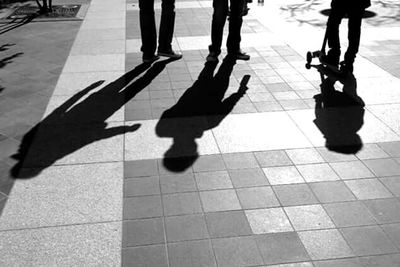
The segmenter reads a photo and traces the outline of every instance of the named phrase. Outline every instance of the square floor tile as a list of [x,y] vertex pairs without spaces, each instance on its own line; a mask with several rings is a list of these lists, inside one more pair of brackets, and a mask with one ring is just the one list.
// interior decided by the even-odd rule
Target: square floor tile
[[122,251],[122,266],[126,267],[131,266],[146,266],[163,267],[161,266],[167,267],[168,264],[165,245],[152,245],[150,246],[135,247],[123,248]]
[[245,266],[260,265],[264,263],[261,257],[256,243],[253,237],[234,237],[230,238],[215,239],[212,242],[215,254],[217,260],[218,266],[224,266],[228,267],[235,266]]
[[233,188],[229,175],[227,171],[215,171],[211,172],[205,172],[195,173],[195,177],[197,184],[198,189],[201,190],[209,190],[222,189]]
[[381,149],[379,145],[375,144],[364,144],[362,148],[356,155],[358,158],[362,160],[371,159],[387,158],[390,156],[382,149]]
[[123,230],[122,241],[123,247],[137,246],[142,245],[159,244],[165,242],[164,237],[164,228],[163,223],[161,218],[154,218],[150,219],[127,221],[123,221]]
[[341,203],[337,203],[325,204],[324,207],[328,214],[331,218],[337,227],[346,227],[368,225],[372,225],[377,223],[374,218],[367,208],[366,208],[362,202],[343,202]]
[[345,183],[350,189],[358,199],[366,199],[389,198],[394,196],[384,187],[384,186],[378,179],[364,179],[360,180],[353,180],[345,181]]
[[217,154],[219,155],[203,155],[198,158],[193,165],[194,172],[211,171],[226,170],[225,165],[221,155]]
[[369,169],[377,176],[393,176],[400,175],[400,164],[399,164],[393,159],[373,159],[369,160],[364,160],[364,162]]
[[341,231],[356,255],[361,256],[380,254],[385,254],[398,252],[398,250],[386,236],[383,231],[379,226],[362,226],[364,227],[342,228]]
[[228,169],[239,169],[252,168],[256,168],[258,167],[258,163],[253,153],[235,153],[233,154],[223,154],[222,156],[226,165]]
[[304,183],[304,181],[302,177],[296,168],[297,167],[291,166],[283,166],[279,167],[271,167],[263,168],[263,170],[265,174],[271,185],[286,184],[300,183]]
[[330,259],[350,257],[354,255],[351,249],[343,238],[339,231],[335,229],[329,230],[321,230],[298,232],[299,236],[310,256],[314,260]]
[[340,177],[342,179],[350,179],[367,178],[374,177],[373,173],[360,161],[350,161],[346,162],[342,162],[332,163],[330,165],[334,170]]
[[256,169],[247,169],[229,170],[229,174],[234,187],[237,188],[243,187],[262,186],[269,185],[269,183],[262,169],[258,168]]
[[319,152],[326,162],[334,162],[349,161],[353,161],[357,160],[357,157],[355,155],[351,154],[344,154],[328,150],[328,149],[324,147],[321,147],[317,148],[318,151]]
[[196,183],[194,178],[194,174],[190,173],[186,174],[184,174],[166,175],[160,176],[160,179],[161,191],[163,194],[168,193],[189,192],[192,191],[197,191],[197,188]]
[[287,217],[282,208],[271,208],[269,209],[246,210],[245,213],[250,224],[253,233],[256,234],[270,233],[283,232],[294,231]]
[[306,261],[310,259],[297,233],[295,232],[286,232],[284,233],[276,233],[260,235],[256,236],[256,240],[262,256],[266,264],[279,264],[291,262]]
[[325,163],[320,163],[322,164],[317,164],[301,165],[297,166],[298,169],[301,174],[307,182],[319,182],[326,181],[339,180],[339,178],[329,165]]
[[389,142],[385,143],[380,143],[379,146],[392,157],[400,157],[400,142]]
[[384,177],[379,179],[389,190],[392,194],[398,197],[400,197],[400,176],[397,176],[393,177]]
[[235,190],[226,189],[228,190],[224,190],[204,191],[200,192],[200,196],[203,206],[205,212],[223,211],[230,210],[238,210],[242,208],[236,194]]
[[168,217],[165,218],[165,223],[167,239],[168,242],[185,241],[189,240],[202,239],[209,238],[208,232],[204,216],[201,214],[196,214],[192,215],[188,215]]
[[124,198],[123,219],[129,219],[148,218],[162,216],[163,214],[162,209],[161,198],[158,194],[158,196],[148,196],[134,197]]
[[249,188],[241,188],[236,190],[237,194],[238,194],[239,200],[244,210],[245,209],[251,209],[260,208],[275,207],[280,205],[271,187],[251,187]]
[[204,266],[215,267],[217,266],[213,252],[212,246],[210,240],[201,240],[197,241],[190,241],[174,243],[168,243],[168,251],[170,266],[179,267],[185,267],[189,266],[198,267]]
[[340,181],[333,181],[331,182],[326,182],[310,183],[310,186],[313,191],[319,200],[323,203],[337,202],[355,200],[356,198],[345,184],[344,182]]
[[158,171],[157,162],[156,160],[141,160],[137,161],[125,161],[124,164],[124,177],[127,178],[136,177],[149,176],[153,176],[158,175]]
[[286,152],[294,164],[303,164],[320,163],[325,161],[317,151],[316,149],[312,148],[306,148],[304,149],[300,149],[286,150]]
[[273,188],[282,206],[291,206],[298,205],[315,204],[319,202],[307,184],[293,184],[291,185],[282,185],[274,186]]
[[381,255],[377,256],[361,257],[360,259],[360,263],[361,261],[363,267],[373,267],[380,266],[384,267],[389,266],[400,266],[400,254],[392,254],[388,255]]
[[292,161],[290,159],[284,150],[278,150],[276,151],[268,151],[254,152],[254,154],[261,167],[271,167],[280,166],[293,165]]
[[298,231],[305,230],[309,230],[330,228],[334,228],[334,224],[326,213],[321,205],[309,205],[305,206],[301,206],[285,207],[284,209],[288,216],[294,228]]
[[248,235],[252,234],[250,226],[246,216],[243,211],[230,211],[226,212],[207,213],[205,216],[207,223],[210,235],[212,238],[225,237],[230,237],[237,236]]
[[199,196],[197,192],[189,192],[187,193],[168,194],[162,196],[163,202],[164,212],[164,216],[182,215],[187,214],[201,213],[202,211],[201,204]]
[[349,267],[362,267],[361,263],[358,258],[350,258],[348,259],[337,259],[333,260],[317,261],[314,262],[314,266],[317,267],[340,267],[344,266]]
[[382,228],[392,242],[399,248],[400,248],[400,224],[398,223],[396,224],[389,224],[381,225]]
[[152,177],[148,177],[134,178],[125,179],[124,184],[124,197],[144,196],[149,195],[155,195],[160,194],[159,176],[152,176]]
[[376,219],[377,219],[378,223],[391,223],[400,222],[400,202],[398,199],[392,198],[390,199],[386,199],[368,200],[364,201],[364,203]]

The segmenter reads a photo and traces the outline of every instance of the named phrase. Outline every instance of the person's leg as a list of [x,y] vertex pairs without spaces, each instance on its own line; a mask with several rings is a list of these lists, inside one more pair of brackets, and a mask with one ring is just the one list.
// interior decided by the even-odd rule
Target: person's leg
[[217,56],[221,53],[221,49],[223,34],[223,30],[227,16],[228,8],[228,0],[213,0],[213,13],[211,31],[211,45],[209,46],[209,50],[210,54],[214,54]]
[[345,64],[350,65],[352,66],[359,48],[361,32],[362,17],[365,10],[359,7],[357,8],[358,7],[350,9],[348,15],[349,15],[348,28],[348,48],[345,54]]
[[342,3],[336,0],[332,0],[331,9],[327,24],[327,41],[329,49],[327,59],[331,64],[338,65],[341,52],[340,49],[339,26],[345,14],[345,9]]
[[153,58],[156,50],[157,42],[157,38],[155,21],[154,12],[154,0],[139,0],[140,16],[140,21],[141,37],[142,43],[141,50],[143,53],[143,60],[145,60]]
[[245,54],[241,52],[240,48],[241,36],[241,29],[243,20],[242,17],[242,13],[245,0],[230,0],[230,8],[231,10],[229,22],[229,32],[227,40],[227,46],[228,54],[238,59],[246,60],[250,59],[250,56]]
[[162,7],[160,24],[160,28],[158,44],[158,55],[165,56],[172,58],[176,58],[177,59],[183,56],[174,52],[171,45],[173,37],[175,20],[175,0],[162,0]]

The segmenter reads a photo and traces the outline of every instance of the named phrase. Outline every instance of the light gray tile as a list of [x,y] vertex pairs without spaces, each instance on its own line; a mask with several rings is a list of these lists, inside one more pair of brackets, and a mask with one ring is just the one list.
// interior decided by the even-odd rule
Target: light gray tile
[[279,167],[271,167],[263,168],[263,170],[271,185],[286,184],[300,183],[304,183],[304,181],[297,169],[293,166],[281,166]]
[[307,205],[305,206],[301,206],[285,207],[284,209],[288,216],[293,226],[297,231],[318,229],[335,228],[333,223],[321,205]]
[[245,213],[250,224],[252,230],[254,234],[274,233],[279,232],[285,232],[294,231],[287,217],[282,208],[270,208],[268,209],[246,210]]
[[364,179],[360,180],[353,180],[345,181],[345,183],[350,189],[358,199],[367,199],[388,198],[393,197],[392,195],[383,185],[378,179]]

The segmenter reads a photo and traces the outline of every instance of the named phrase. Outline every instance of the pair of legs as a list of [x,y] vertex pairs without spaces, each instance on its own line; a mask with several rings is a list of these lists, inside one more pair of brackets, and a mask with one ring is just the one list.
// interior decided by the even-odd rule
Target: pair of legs
[[348,47],[344,59],[344,63],[352,68],[352,66],[359,48],[360,41],[361,31],[362,18],[364,13],[365,7],[355,5],[347,2],[334,0],[331,6],[331,13],[329,17],[327,25],[328,43],[329,49],[328,56],[333,64],[338,64],[341,52],[340,42],[339,35],[339,27],[342,20],[347,13],[348,19]]
[[[157,44],[157,36],[155,20],[154,0],[139,0],[140,16],[140,22],[142,45],[141,50],[143,53],[143,60],[155,57],[155,53]],[[180,58],[182,56],[174,53],[171,46],[173,36],[175,20],[175,0],[162,0],[161,8],[162,6],[158,43],[158,53],[165,56],[171,55],[170,57]]]
[[[221,52],[221,48],[223,36],[223,31],[229,8],[228,5],[228,1],[230,1],[229,34],[228,33],[227,46],[228,54],[235,55],[241,55],[249,57],[248,55],[244,55],[240,50],[240,45],[241,37],[240,33],[243,20],[242,17],[242,13],[245,0],[213,0],[213,8],[214,10],[212,19],[211,38],[211,44],[209,47],[210,56],[212,55],[216,58]],[[244,59],[243,57],[238,59]]]

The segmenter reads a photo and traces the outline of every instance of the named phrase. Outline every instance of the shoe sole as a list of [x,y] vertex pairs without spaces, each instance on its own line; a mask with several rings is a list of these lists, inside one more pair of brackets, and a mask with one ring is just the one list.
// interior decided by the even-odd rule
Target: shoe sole
[[158,56],[161,56],[170,58],[174,59],[178,59],[182,58],[182,55],[175,55],[164,53],[157,53]]

